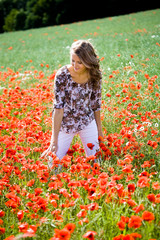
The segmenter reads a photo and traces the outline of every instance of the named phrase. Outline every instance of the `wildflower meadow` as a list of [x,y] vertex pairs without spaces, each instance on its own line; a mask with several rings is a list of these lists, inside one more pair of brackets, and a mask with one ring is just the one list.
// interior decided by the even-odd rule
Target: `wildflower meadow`
[[[25,239],[30,240],[80,240],[85,239],[94,240],[160,240],[160,142],[160,114],[159,110],[160,102],[159,84],[160,80],[160,9],[141,12],[122,16],[100,19],[38,29],[0,34],[0,41],[0,194],[0,239],[11,240]],[[105,139],[101,139],[100,148],[96,156],[85,157],[84,150],[79,137],[75,137],[67,154],[61,161],[53,154],[53,169],[49,170],[46,158],[41,158],[41,154],[50,144],[52,120],[51,115],[54,96],[53,91],[55,74],[58,68],[70,62],[69,48],[75,39],[90,39],[97,50],[100,61],[103,77],[101,117]],[[56,175],[54,170],[59,163],[62,164],[62,172]],[[93,163],[96,157],[100,162]],[[93,147],[89,143],[87,147]]]

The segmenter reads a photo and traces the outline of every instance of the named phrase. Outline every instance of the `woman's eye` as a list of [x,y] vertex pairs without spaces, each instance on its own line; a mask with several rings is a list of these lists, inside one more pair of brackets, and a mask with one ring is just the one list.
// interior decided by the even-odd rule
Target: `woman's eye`
[[[81,64],[83,63],[79,61],[76,63]],[[72,60],[72,63],[75,63],[75,60]]]

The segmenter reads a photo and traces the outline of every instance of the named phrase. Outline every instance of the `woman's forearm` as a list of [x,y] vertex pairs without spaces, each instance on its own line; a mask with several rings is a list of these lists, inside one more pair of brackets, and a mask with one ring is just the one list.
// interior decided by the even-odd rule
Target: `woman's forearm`
[[55,109],[53,114],[52,121],[52,133],[51,142],[57,143],[58,139],[58,135],[61,127],[61,123],[63,118],[63,114],[64,110],[62,109]]
[[46,150],[42,153],[41,157],[48,156],[50,152],[52,152],[56,153],[58,148],[58,137],[61,126],[62,119],[63,117],[63,109],[55,109],[53,114],[52,117],[52,135],[50,145],[47,150]]
[[95,120],[97,125],[98,135],[103,137],[103,134],[101,120],[100,111],[96,111],[94,112]]

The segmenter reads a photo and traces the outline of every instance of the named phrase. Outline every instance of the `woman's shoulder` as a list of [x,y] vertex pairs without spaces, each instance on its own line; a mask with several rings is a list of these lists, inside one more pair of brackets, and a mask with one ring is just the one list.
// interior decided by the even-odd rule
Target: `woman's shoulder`
[[63,76],[63,77],[68,74],[68,65],[65,65],[61,67],[61,69],[60,67],[56,73],[56,77]]
[[66,85],[68,81],[67,82],[68,78],[68,74],[67,65],[66,65],[62,67],[56,72],[55,79],[55,84],[57,84],[60,85],[58,84]]

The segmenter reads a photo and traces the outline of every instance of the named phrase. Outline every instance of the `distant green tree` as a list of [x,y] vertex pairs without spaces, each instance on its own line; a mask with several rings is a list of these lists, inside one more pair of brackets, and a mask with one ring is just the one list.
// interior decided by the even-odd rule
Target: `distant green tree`
[[12,9],[5,19],[5,23],[3,27],[4,31],[10,32],[11,31],[15,31],[16,29],[16,18],[19,11],[16,9]]
[[26,4],[26,9],[28,13],[29,13],[33,12],[33,8],[37,1],[38,0],[28,0]]
[[26,14],[23,9],[19,10],[15,9],[12,9],[5,19],[4,25],[3,26],[3,30],[8,32],[13,31],[20,30],[24,30],[25,28]]
[[26,8],[26,5],[29,0],[12,0],[14,8],[19,9],[17,10],[23,9],[25,12]]
[[3,31],[4,19],[4,15],[2,6],[2,2],[0,2],[0,33],[4,32]]
[[32,14],[34,13],[29,13],[26,18],[25,25],[25,29],[36,28],[40,27],[41,25],[42,20],[40,16],[36,15]]
[[57,24],[69,23],[73,22],[87,20],[102,17],[117,15],[127,13],[127,11],[132,12],[132,11],[148,9],[152,6],[157,9],[158,6],[158,0],[147,1],[144,6],[144,0],[134,0],[130,1],[135,4],[128,5],[126,0],[105,0],[107,1],[101,0],[96,1],[88,0],[83,0],[79,1],[71,0],[0,0],[0,33],[4,31],[25,30],[23,29],[35,28],[54,25]]
[[16,19],[15,30],[25,30],[26,29],[25,26],[27,15],[27,13],[22,9],[20,9],[20,12],[19,10],[16,16]]
[[5,23],[5,19],[10,12],[13,8],[13,1],[11,0],[1,0],[0,3],[0,32],[3,32],[4,31],[3,26]]
[[43,26],[52,25],[56,23],[55,18],[56,20],[56,7],[55,0],[29,0],[27,4],[27,11],[28,13],[32,13],[35,16],[37,16],[41,18],[41,21],[39,22],[39,26]]
[[66,20],[69,20],[71,16],[70,14],[70,10],[69,12],[68,9],[72,9],[73,6],[75,6],[71,4],[70,0],[66,1],[64,0],[55,0],[56,12],[56,23],[57,25],[63,23],[68,21]]

